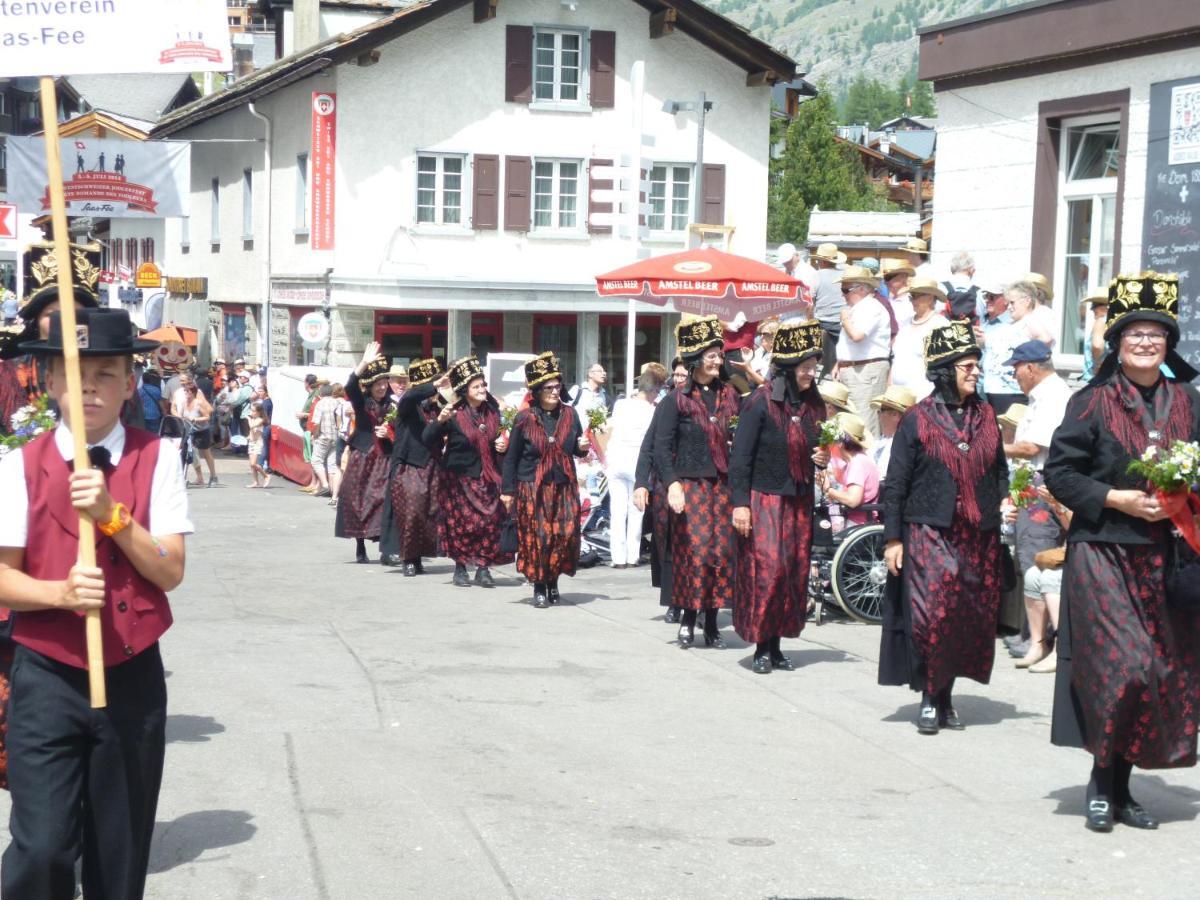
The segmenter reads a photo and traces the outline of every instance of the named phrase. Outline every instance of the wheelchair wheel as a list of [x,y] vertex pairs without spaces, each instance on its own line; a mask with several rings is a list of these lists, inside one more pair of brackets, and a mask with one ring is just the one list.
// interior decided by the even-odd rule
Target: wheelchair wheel
[[847,614],[859,621],[869,624],[878,624],[881,620],[881,612],[887,574],[884,558],[884,526],[880,523],[858,526],[848,533],[837,548],[832,563],[831,581],[834,597]]

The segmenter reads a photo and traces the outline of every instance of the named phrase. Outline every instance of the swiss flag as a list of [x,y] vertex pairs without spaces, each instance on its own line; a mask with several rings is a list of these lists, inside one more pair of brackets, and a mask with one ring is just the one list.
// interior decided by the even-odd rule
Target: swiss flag
[[0,203],[0,240],[10,240],[16,238],[17,218],[17,209],[15,205]]

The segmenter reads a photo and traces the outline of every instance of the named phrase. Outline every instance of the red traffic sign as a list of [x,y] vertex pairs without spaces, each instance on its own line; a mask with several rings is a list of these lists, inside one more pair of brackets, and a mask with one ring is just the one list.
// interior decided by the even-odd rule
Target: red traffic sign
[[17,208],[14,204],[0,203],[0,240],[15,240],[17,236]]

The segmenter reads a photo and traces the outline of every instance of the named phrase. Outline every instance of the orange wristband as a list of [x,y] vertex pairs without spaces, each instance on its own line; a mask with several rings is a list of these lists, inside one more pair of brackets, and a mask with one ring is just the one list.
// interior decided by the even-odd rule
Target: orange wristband
[[112,515],[109,521],[105,523],[97,523],[98,530],[106,536],[111,537],[128,527],[132,521],[127,508],[124,504],[119,502],[113,505]]

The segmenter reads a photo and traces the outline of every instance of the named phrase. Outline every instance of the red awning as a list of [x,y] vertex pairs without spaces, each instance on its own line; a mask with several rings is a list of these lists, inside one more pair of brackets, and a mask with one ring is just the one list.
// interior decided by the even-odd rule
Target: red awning
[[733,320],[740,312],[749,322],[760,321],[770,316],[802,310],[811,303],[811,295],[804,284],[783,271],[762,262],[707,248],[692,250],[650,258],[596,277],[598,295],[608,297],[632,297],[658,305],[665,305],[669,299],[678,311],[700,315],[713,314],[725,321]]

